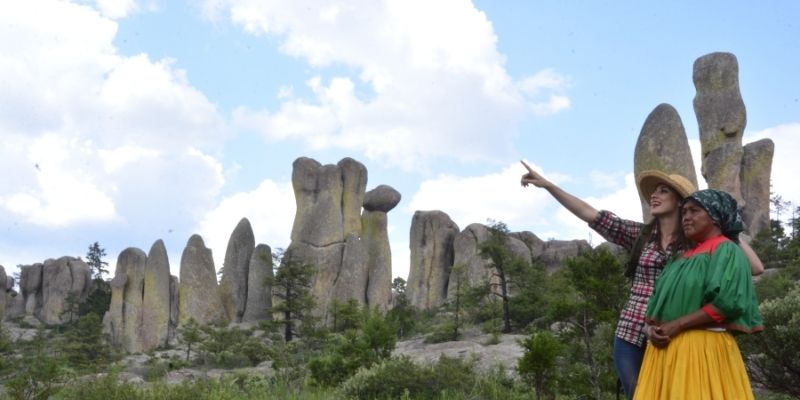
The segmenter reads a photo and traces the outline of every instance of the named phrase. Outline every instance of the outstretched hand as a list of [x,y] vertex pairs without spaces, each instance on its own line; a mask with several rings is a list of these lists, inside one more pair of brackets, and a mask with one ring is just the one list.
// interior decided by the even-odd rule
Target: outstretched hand
[[533,184],[534,186],[542,188],[549,184],[550,182],[533,170],[528,164],[521,160],[522,165],[527,169],[527,173],[521,176],[521,185],[526,188],[529,184]]

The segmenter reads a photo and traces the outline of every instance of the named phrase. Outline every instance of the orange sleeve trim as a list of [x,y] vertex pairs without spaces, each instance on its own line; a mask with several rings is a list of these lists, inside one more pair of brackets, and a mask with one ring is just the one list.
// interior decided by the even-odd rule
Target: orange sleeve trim
[[711,304],[708,304],[704,306],[703,305],[702,309],[707,315],[711,317],[713,321],[717,323],[721,323],[725,318],[725,316]]

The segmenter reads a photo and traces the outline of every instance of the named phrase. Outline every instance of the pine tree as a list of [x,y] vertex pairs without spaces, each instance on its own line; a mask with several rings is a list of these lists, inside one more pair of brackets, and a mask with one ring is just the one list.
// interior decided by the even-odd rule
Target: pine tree
[[101,247],[98,242],[94,242],[91,246],[90,244],[88,251],[86,255],[87,261],[88,266],[89,266],[93,276],[96,279],[102,279],[102,274],[108,274],[108,270],[104,268],[109,264],[102,259],[107,255],[105,249]]
[[315,305],[311,290],[312,280],[316,270],[314,266],[291,256],[290,252],[282,253],[280,251],[273,255],[273,260],[279,260],[274,264],[279,266],[273,277],[267,278],[267,283],[273,287],[273,294],[279,301],[273,307],[274,312],[282,314],[283,318],[275,322],[284,326],[284,340],[288,342],[299,334],[299,328],[302,324],[306,324],[305,328],[309,329],[313,323],[312,311]]

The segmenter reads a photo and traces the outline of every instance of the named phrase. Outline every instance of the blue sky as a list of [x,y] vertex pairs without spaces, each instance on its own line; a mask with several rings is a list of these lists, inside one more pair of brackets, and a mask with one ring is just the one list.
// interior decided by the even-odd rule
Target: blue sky
[[800,151],[800,23],[800,5],[793,1],[615,2],[407,0],[299,1],[214,0],[198,1],[121,0],[61,1],[31,0],[0,4],[0,202],[0,264],[13,273],[14,267],[64,255],[83,256],[91,242],[98,241],[107,249],[112,266],[122,249],[132,246],[147,251],[157,238],[166,241],[173,273],[178,273],[181,250],[192,233],[201,233],[220,267],[229,235],[241,217],[250,218],[258,243],[287,247],[295,207],[291,186],[291,163],[302,155],[328,164],[352,156],[369,170],[368,190],[385,183],[399,190],[404,198],[389,214],[394,276],[407,276],[409,228],[413,211],[438,209],[448,213],[461,228],[490,219],[505,221],[512,230],[530,230],[542,238],[586,239],[597,245],[601,240],[540,190],[519,188],[520,159],[526,159],[567,190],[629,218],[641,217],[631,171],[634,145],[645,118],[661,102],[677,108],[694,149],[699,148],[693,100],[692,65],[696,58],[714,51],[733,52],[739,59],[741,92],[747,108],[746,142],[768,137],[776,143],[772,190],[800,206],[800,189],[793,181],[800,168],[791,158]]

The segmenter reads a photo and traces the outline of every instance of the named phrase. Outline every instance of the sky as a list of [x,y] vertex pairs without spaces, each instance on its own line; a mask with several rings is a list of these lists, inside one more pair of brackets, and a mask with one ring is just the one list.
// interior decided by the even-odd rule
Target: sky
[[408,276],[410,222],[416,210],[442,210],[462,229],[473,222],[504,221],[512,231],[530,231],[543,239],[585,239],[595,246],[603,240],[556,203],[544,190],[519,186],[523,158],[551,180],[600,209],[609,209],[626,218],[642,219],[632,173],[635,142],[649,112],[664,102],[678,109],[700,170],[698,130],[693,108],[692,62],[716,50],[738,56],[740,88],[748,112],[744,143],[770,137],[776,147],[772,173],[772,191],[800,207],[799,164],[792,158],[800,152],[800,3],[793,1],[672,1],[389,0],[295,1],[255,0],[94,0],[72,1],[28,0],[0,3],[0,263],[11,276],[17,267],[67,255],[82,258],[95,240],[105,248],[112,272],[118,255],[129,246],[147,251],[158,238],[166,242],[172,274],[178,275],[182,250],[193,233],[201,234],[220,268],[230,234],[241,218],[249,218],[257,241],[275,249],[288,247],[295,207],[291,178],[293,160],[306,156],[328,165],[350,156],[368,169],[367,191],[384,183],[401,192],[402,200],[388,215],[394,276]]

